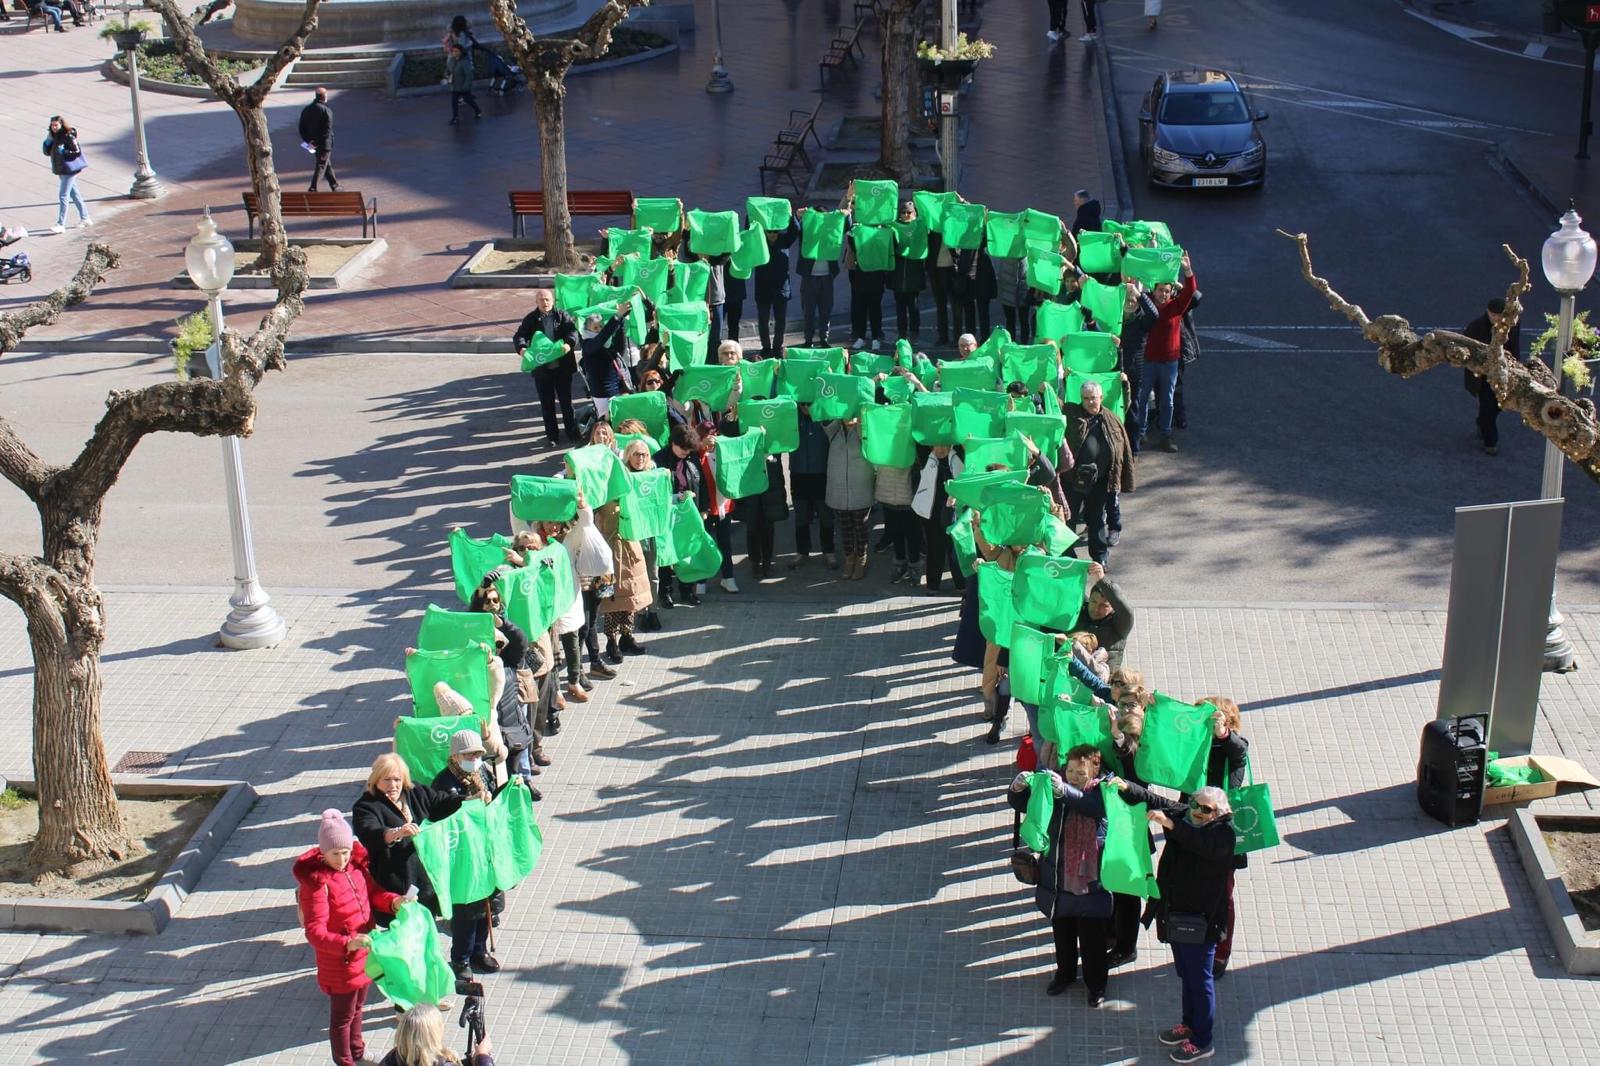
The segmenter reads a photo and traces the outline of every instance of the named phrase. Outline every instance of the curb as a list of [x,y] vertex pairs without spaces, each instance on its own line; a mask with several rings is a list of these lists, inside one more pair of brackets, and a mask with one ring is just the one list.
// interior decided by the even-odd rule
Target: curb
[[1521,190],[1526,195],[1537,201],[1553,218],[1563,214],[1564,206],[1559,206],[1555,198],[1526,172],[1500,142],[1495,142],[1486,149],[1486,155],[1490,166],[1498,171]]
[[[1586,932],[1561,875],[1559,867],[1546,845],[1534,810],[1525,807],[1514,811],[1510,824],[1513,838],[1541,916],[1562,964],[1568,973],[1576,975],[1600,975],[1600,946],[1596,946],[1594,935]],[[1545,814],[1541,817],[1548,822],[1575,827],[1592,823],[1596,820],[1590,815]]]
[[[1095,65],[1101,98],[1102,112],[1106,135],[1108,164],[1102,164],[1102,177],[1106,189],[1114,189],[1117,200],[1117,210],[1104,216],[1126,221],[1133,219],[1133,197],[1126,165],[1126,154],[1111,58],[1102,38],[1096,41],[1098,60]],[[1105,173],[1108,168],[1110,172],[1109,182]]]

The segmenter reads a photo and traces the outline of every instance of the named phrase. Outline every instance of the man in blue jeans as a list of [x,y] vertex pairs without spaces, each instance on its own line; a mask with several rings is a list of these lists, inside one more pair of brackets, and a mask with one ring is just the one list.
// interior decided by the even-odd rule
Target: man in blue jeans
[[1163,451],[1174,452],[1178,450],[1173,438],[1173,404],[1181,360],[1183,316],[1193,301],[1196,290],[1196,280],[1187,254],[1182,258],[1180,287],[1169,284],[1156,285],[1152,295],[1157,307],[1158,316],[1145,341],[1143,374],[1133,421],[1142,430],[1149,429],[1151,397],[1158,400],[1156,423],[1160,439],[1159,446]]

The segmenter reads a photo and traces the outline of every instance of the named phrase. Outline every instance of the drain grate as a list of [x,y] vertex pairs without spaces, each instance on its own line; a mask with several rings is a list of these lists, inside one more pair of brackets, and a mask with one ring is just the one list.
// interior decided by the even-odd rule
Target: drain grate
[[155,773],[163,767],[170,757],[170,753],[153,751],[127,751],[111,769],[115,773],[148,774]]

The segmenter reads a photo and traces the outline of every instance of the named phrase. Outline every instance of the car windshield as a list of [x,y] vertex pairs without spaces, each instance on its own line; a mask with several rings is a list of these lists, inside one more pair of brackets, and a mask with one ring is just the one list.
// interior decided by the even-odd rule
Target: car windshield
[[1161,122],[1174,125],[1219,125],[1244,123],[1250,120],[1241,95],[1236,92],[1219,91],[1215,92],[1189,92],[1168,94],[1162,105],[1159,118]]

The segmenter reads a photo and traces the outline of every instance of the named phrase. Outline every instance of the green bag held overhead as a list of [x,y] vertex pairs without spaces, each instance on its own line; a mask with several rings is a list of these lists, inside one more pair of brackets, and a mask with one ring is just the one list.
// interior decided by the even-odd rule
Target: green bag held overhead
[[481,644],[441,651],[418,650],[406,656],[405,667],[414,702],[414,716],[421,718],[440,717],[441,711],[434,694],[434,687],[440,680],[470,701],[476,716],[485,717],[490,713],[488,648]]
[[739,233],[737,246],[730,259],[728,270],[731,275],[740,279],[748,279],[756,268],[770,262],[770,251],[765,231],[758,226],[753,225]]
[[909,404],[916,390],[912,383],[903,377],[897,375],[883,381],[880,385],[889,404]]
[[897,255],[910,260],[923,260],[927,258],[929,250],[929,225],[926,220],[919,216],[909,221],[897,221],[893,223]]
[[818,348],[790,346],[785,348],[785,360],[799,359],[804,360],[817,360],[824,364],[823,369],[833,372],[845,372],[848,355],[848,350],[841,346]]
[[533,639],[551,627],[558,618],[571,608],[578,595],[573,566],[564,546],[558,542],[552,542],[545,548],[532,554],[522,568],[509,568],[495,584],[506,610],[506,617]]
[[780,394],[798,403],[809,404],[815,401],[818,385],[817,376],[826,370],[827,364],[825,360],[800,357],[793,354],[795,350],[789,348],[779,372]]
[[475,643],[493,645],[495,628],[493,615],[481,611],[454,612],[429,604],[420,623],[416,646],[422,650],[448,650]]
[[681,404],[696,401],[704,403],[712,412],[720,412],[727,407],[735,383],[738,379],[738,367],[715,365],[698,365],[685,368],[681,373],[674,389],[674,396]]
[[811,405],[811,416],[818,421],[855,418],[863,406],[871,406],[874,400],[875,390],[872,380],[854,375],[824,372],[817,375],[817,385],[816,396]]
[[1079,295],[1079,303],[1090,314],[1101,331],[1121,336],[1125,298],[1125,291],[1123,285],[1104,285],[1091,278],[1084,278]]
[[372,930],[367,936],[368,943],[365,973],[397,1007],[407,1010],[418,1004],[434,1004],[447,1000],[455,986],[455,978],[439,940],[435,920],[427,908],[416,902],[404,904],[388,926]]
[[597,281],[591,288],[590,299],[596,310],[607,320],[616,313],[618,304],[630,298],[633,294],[632,287],[621,285],[607,285]]
[[986,211],[985,206],[954,201],[944,205],[940,231],[946,245],[952,249],[976,250],[982,246],[985,234],[984,226]]
[[1050,692],[1049,683],[1055,671],[1056,663],[1055,655],[1056,639],[1054,634],[1044,632],[1018,619],[1013,625],[1010,647],[1009,673],[1012,691],[1018,700],[1037,706],[1046,701]]
[[989,335],[973,352],[967,359],[990,359],[998,365],[1006,348],[1014,343],[1013,337],[1005,327],[1001,326],[992,330]]
[[668,535],[657,540],[657,561],[659,566],[675,566],[679,561],[692,558],[708,540],[714,544],[714,538],[707,532],[693,496],[686,494],[672,503]]
[[[991,438],[1000,436],[1003,430],[1005,412],[1007,408],[1008,400],[1007,394],[989,389],[955,388],[953,404],[955,427],[958,439],[965,442],[972,438]],[[984,470],[984,466],[977,466],[976,470]]]
[[1031,624],[1061,631],[1072,630],[1083,608],[1089,561],[1056,558],[1035,550],[1029,550],[1018,559],[1013,583],[1014,605],[1018,618]]
[[957,192],[940,192],[925,190],[915,190],[912,197],[917,216],[925,221],[930,230],[936,232],[941,230],[946,205],[957,202]]
[[1021,258],[1026,252],[1021,213],[1006,213],[989,211],[985,221],[987,251],[991,258]]
[[668,338],[668,347],[673,367],[684,369],[703,366],[707,362],[709,338],[709,331],[670,331]]
[[709,309],[702,299],[695,301],[662,304],[657,307],[657,320],[661,328],[673,332],[705,332],[709,330]]
[[565,466],[576,482],[588,507],[597,508],[622,497],[628,490],[626,473],[617,454],[605,445],[591,445],[566,452]]
[[971,578],[974,573],[977,553],[974,533],[971,522],[973,511],[969,508],[962,508],[946,531],[952,541],[953,551],[960,573],[967,578]]
[[1191,794],[1203,786],[1212,739],[1212,719],[1215,709],[1208,705],[1194,706],[1156,691],[1154,703],[1146,710],[1144,730],[1135,760],[1135,767],[1140,777],[1148,782]]
[[1123,277],[1136,279],[1152,287],[1159,284],[1175,284],[1179,280],[1183,250],[1175,245],[1155,248],[1132,248],[1122,257],[1121,272]]
[[1076,533],[1072,532],[1063,520],[1052,514],[1043,522],[1045,534],[1041,541],[1047,553],[1056,556],[1063,556],[1077,544],[1080,538]]
[[992,562],[977,567],[980,630],[985,639],[1002,647],[1008,647],[1015,618],[1012,602],[1011,584],[1013,575]]
[[1029,849],[1042,855],[1050,850],[1049,828],[1054,812],[1053,785],[1048,772],[1036,771],[1030,775],[1028,782],[1030,793],[1026,814],[1019,828],[1019,837]]
[[946,392],[962,389],[987,390],[993,389],[997,381],[996,362],[990,359],[973,357],[963,360],[939,361],[936,368],[939,388]]
[[1064,226],[1060,217],[1030,208],[1022,212],[1021,221],[1025,243],[1031,249],[1060,251]]
[[668,303],[705,303],[711,267],[705,262],[677,260],[672,267],[673,283],[668,291],[667,298]]
[[733,211],[712,212],[691,208],[688,212],[689,248],[693,254],[704,256],[732,254],[738,246],[739,225],[737,213]]
[[647,452],[653,457],[663,447],[659,440],[647,434],[615,433],[617,453],[624,458],[624,466],[627,468],[626,455],[629,445],[635,442],[643,443]]
[[[964,470],[972,471],[973,475],[992,472],[991,467],[996,464],[1002,465],[1011,472],[1025,472],[1028,454],[1026,446],[1020,438],[1012,436],[998,436],[971,437],[961,433],[958,410],[957,428],[964,452]],[[963,477],[972,476],[964,473]]]
[[770,455],[795,451],[799,445],[798,407],[794,400],[787,398],[741,400],[738,406],[738,417],[742,427],[760,427],[765,433],[763,444],[764,450]]
[[394,749],[408,768],[414,781],[432,781],[448,762],[451,737],[458,731],[469,730],[482,734],[483,722],[475,715],[424,718],[406,717],[396,719]]
[[772,358],[754,360],[744,359],[737,366],[741,388],[741,396],[745,399],[767,399],[776,395],[780,360]]
[[1063,361],[1068,371],[1083,374],[1113,373],[1117,368],[1119,347],[1111,334],[1096,332],[1081,332],[1066,335],[1060,342]]
[[1077,237],[1079,245],[1078,266],[1084,272],[1090,274],[1117,274],[1121,272],[1122,259],[1120,238],[1117,234],[1105,232],[1083,231]]
[[788,228],[792,220],[792,205],[788,199],[779,197],[751,196],[746,199],[746,214],[750,223],[768,232],[782,232]]
[[912,433],[913,423],[913,409],[906,402],[890,405],[864,407],[861,412],[862,452],[868,462],[878,466],[902,468],[915,466],[917,452]]
[[853,352],[848,357],[848,372],[854,375],[871,378],[881,374],[891,374],[895,368],[895,360],[892,355],[863,352]]
[[[1102,753],[1105,767],[1119,766],[1115,751],[1108,708],[1102,706],[1071,703],[1056,695],[1038,708],[1039,730],[1045,739],[1055,744],[1062,759],[1074,747],[1085,744],[1092,745]],[[1057,677],[1066,674],[1065,669],[1057,669]]]
[[1062,273],[1065,263],[1064,257],[1057,252],[1048,250],[1029,249],[1025,263],[1025,275],[1028,286],[1051,296],[1059,295],[1062,285]]
[[916,442],[925,445],[954,445],[957,441],[954,419],[953,393],[943,392],[918,392],[911,395],[912,415],[912,434]]
[[839,259],[843,253],[843,243],[847,216],[841,211],[826,211],[809,209],[801,217],[802,231],[800,245],[800,256],[804,259],[830,261]]
[[715,482],[718,492],[726,498],[735,500],[764,493],[770,486],[766,453],[763,447],[764,433],[758,426],[747,430],[738,436],[717,436],[713,442]]
[[683,227],[683,209],[682,200],[675,198],[635,198],[634,203],[633,225],[637,228],[648,228],[658,234],[668,234],[679,232]]
[[1065,436],[1066,420],[1060,415],[1011,411],[1004,415],[1004,431],[1007,436],[1020,435],[1027,436],[1041,453],[1054,462]]
[[1275,846],[1281,842],[1269,786],[1255,783],[1252,764],[1247,755],[1248,784],[1239,788],[1227,790],[1236,834],[1235,855],[1241,855]]
[[644,423],[649,434],[658,441],[665,440],[669,430],[666,396],[661,392],[642,392],[613,397],[609,405],[610,420],[614,426],[628,420],[635,419]]
[[1026,484],[999,485],[987,491],[981,513],[981,528],[984,538],[994,545],[1016,546],[1037,544],[1044,536],[1043,523],[1050,514],[1050,497],[1044,489]]
[[1083,384],[1088,381],[1095,381],[1101,384],[1103,393],[1103,405],[1114,413],[1118,419],[1126,422],[1126,398],[1123,387],[1121,374],[1116,372],[1092,374],[1083,374],[1076,372],[1070,372],[1067,377],[1064,391],[1066,400],[1071,403],[1081,403],[1081,392]]
[[572,479],[527,475],[513,475],[510,484],[510,508],[513,516],[525,522],[566,522],[575,519],[577,511],[578,483]]
[[1144,226],[1150,238],[1157,247],[1170,246],[1176,244],[1166,222],[1156,221],[1140,221],[1134,224]]
[[626,337],[635,345],[643,344],[648,331],[648,321],[642,295],[636,291],[628,302],[629,306],[625,322]]
[[949,479],[946,484],[948,496],[967,507],[981,509],[985,504],[989,493],[998,486],[1008,484],[1021,484],[1026,474],[1020,470],[966,473],[965,469],[962,475]]
[[627,471],[630,491],[620,500],[618,533],[625,540],[640,541],[665,536],[670,530],[673,485],[670,471],[660,468],[653,468],[640,471]]
[[568,354],[565,342],[551,338],[540,332],[534,334],[523,353],[521,365],[522,372],[529,373],[539,368],[558,361]]
[[1142,222],[1121,223],[1105,218],[1102,222],[1102,231],[1119,235],[1130,247],[1147,246],[1152,242],[1153,238],[1149,226]]
[[652,231],[645,229],[634,229],[610,228],[607,235],[609,256],[614,260],[620,256],[635,255],[648,259],[652,252]]
[[898,209],[899,187],[894,180],[877,180],[855,179],[853,183],[854,198],[853,207],[854,219],[858,225],[887,225],[895,221]]
[[1012,344],[1005,347],[1002,357],[1002,380],[1006,382],[1021,381],[1031,393],[1047,382],[1055,383],[1058,373],[1058,363],[1057,348],[1047,343],[1027,345]]
[[854,249],[859,270],[869,272],[887,272],[894,268],[895,233],[891,226],[858,224],[850,229],[851,242]]
[[593,302],[590,295],[594,286],[601,283],[599,277],[592,273],[585,274],[554,274],[553,285],[555,305],[560,310],[571,311],[588,306]]
[[1084,326],[1082,310],[1077,303],[1067,304],[1047,300],[1036,309],[1036,337],[1040,340],[1052,340],[1059,341],[1065,336],[1082,331]]
[[512,547],[512,539],[498,533],[485,540],[470,537],[463,528],[451,530],[448,540],[453,575],[458,596],[462,604],[468,604],[472,593],[489,571],[505,563],[504,549]]
[[1149,899],[1160,899],[1160,894],[1150,852],[1146,804],[1129,804],[1123,800],[1120,792],[1111,784],[1103,782],[1100,786],[1106,817],[1107,832],[1100,862],[1100,881],[1107,891]]

